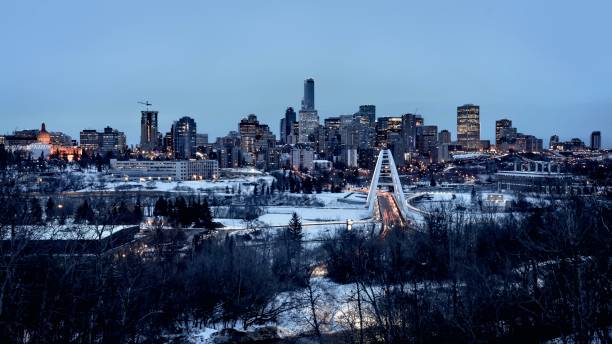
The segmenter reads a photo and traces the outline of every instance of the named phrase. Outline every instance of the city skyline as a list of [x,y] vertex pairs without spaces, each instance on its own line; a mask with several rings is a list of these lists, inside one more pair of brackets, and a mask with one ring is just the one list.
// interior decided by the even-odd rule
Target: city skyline
[[[0,19],[6,51],[15,53],[0,56],[0,68],[4,82],[0,84],[2,133],[37,127],[43,121],[54,130],[61,128],[75,138],[81,129],[111,126],[125,132],[130,144],[138,143],[140,107],[136,102],[148,98],[159,113],[159,127],[166,132],[174,120],[190,115],[212,139],[236,128],[237,121],[253,112],[278,135],[278,120],[289,105],[300,110],[301,80],[312,76],[317,82],[317,108],[320,118],[354,113],[361,104],[376,104],[379,117],[419,112],[440,129],[449,129],[456,138],[455,108],[470,102],[481,106],[482,138],[494,141],[495,120],[510,117],[516,127],[545,139],[556,133],[564,140],[577,136],[587,143],[593,130],[603,131],[602,145],[609,148],[612,106],[608,91],[612,70],[607,62],[612,58],[612,49],[604,43],[611,25],[603,13],[609,13],[610,3],[596,1],[584,6],[556,3],[552,5],[524,3],[506,7],[478,1],[465,4],[414,4],[390,3],[372,8],[355,3],[319,4],[244,4],[238,8],[225,5],[208,6],[196,3],[174,6],[107,3],[85,7],[77,3],[43,4],[19,3],[3,4]],[[316,25],[298,26],[298,16],[312,18]],[[455,26],[457,19],[467,16],[478,18]],[[370,18],[367,25],[354,25],[355,18]],[[157,22],[163,17],[164,25],[141,25],[142,21]]]
[[[492,143],[496,142],[497,121],[507,118],[514,122],[513,116],[501,116],[493,120],[485,116],[480,116],[480,126],[479,131],[481,140],[488,140]],[[437,126],[439,131],[446,130],[450,131],[452,141],[458,141],[457,132],[457,109],[464,106],[473,105],[480,108],[480,103],[466,103],[455,106],[455,112],[450,119],[445,119],[445,123],[449,121],[454,122],[447,127],[437,123],[435,117],[419,111],[414,111],[415,114],[421,115],[427,117],[429,123]],[[135,147],[141,145],[142,139],[142,119],[145,113],[153,113],[163,118],[163,114],[157,110],[153,103],[148,105],[152,108],[147,111],[148,107],[139,110],[136,120],[140,119],[140,125],[132,132],[125,130],[128,145]],[[592,130],[587,133],[577,133],[566,136],[560,135],[555,131],[551,131],[550,135],[546,134],[537,134],[534,130],[529,128],[529,121],[519,129],[522,131],[536,136],[547,141],[550,136],[559,135],[561,140],[569,140],[573,138],[579,138],[586,143],[590,142],[591,135],[594,131],[606,131],[595,125]],[[231,131],[238,131],[238,125],[241,119],[249,115],[254,114],[260,118],[269,118],[255,112],[249,112],[246,114],[237,116],[235,123],[232,119],[226,119],[229,124],[227,130],[215,134],[204,130],[199,130],[199,132],[207,134],[213,141],[218,137],[222,137]],[[172,130],[172,126],[178,119],[186,116],[193,118],[198,124],[198,115],[182,115],[182,116],[166,118],[165,120],[161,119],[156,119],[155,121],[162,124],[157,127],[160,134]],[[65,133],[78,140],[79,134],[82,130],[95,130],[96,128],[91,125],[87,125],[74,133],[64,128],[59,128],[53,127],[52,130]],[[280,140],[280,131],[274,123],[284,117],[284,111],[269,123],[264,120],[260,120],[264,124],[270,125],[272,133]],[[412,112],[408,111],[396,114],[379,113],[377,109],[376,121],[379,117],[399,117]],[[335,117],[343,115],[351,115],[351,109],[340,114],[332,114],[324,116],[319,116],[319,124],[323,125],[323,120],[330,117]],[[9,134],[17,130],[27,130],[36,128],[36,125],[29,127],[19,127],[9,130],[5,128],[1,134]],[[600,146],[604,149],[609,148],[611,139],[606,140],[605,132]],[[492,128],[482,124],[492,121],[494,122]],[[44,120],[41,123],[53,124],[53,121]],[[356,105],[353,113],[357,111],[361,105]],[[107,123],[104,127],[115,125],[111,123]],[[308,78],[304,80],[313,80],[313,78]],[[165,122],[170,122],[166,127]],[[134,125],[129,125],[126,127],[131,127]]]

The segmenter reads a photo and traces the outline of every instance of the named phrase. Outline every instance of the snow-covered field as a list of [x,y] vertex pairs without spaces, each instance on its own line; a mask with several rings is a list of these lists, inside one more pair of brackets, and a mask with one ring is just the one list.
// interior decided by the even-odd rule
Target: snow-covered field
[[[365,196],[360,194],[352,193],[329,193],[313,194],[309,196],[315,198],[322,206],[266,206],[262,207],[264,212],[253,225],[257,227],[274,226],[286,226],[289,222],[294,211],[300,217],[305,228],[305,232],[313,232],[308,225],[330,222],[345,222],[348,220],[368,220],[371,216],[365,207]],[[246,224],[242,219],[222,218],[215,218],[215,221],[222,223],[226,229],[246,229]],[[335,228],[333,224],[327,227]],[[346,199],[352,203],[345,203]]]

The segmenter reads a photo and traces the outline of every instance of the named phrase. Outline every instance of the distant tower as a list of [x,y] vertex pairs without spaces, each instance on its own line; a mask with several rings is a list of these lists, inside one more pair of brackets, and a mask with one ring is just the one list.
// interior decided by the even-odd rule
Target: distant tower
[[591,143],[590,145],[591,149],[596,150],[602,149],[601,148],[601,132],[599,131],[594,131],[591,133],[590,142]]
[[154,150],[158,148],[158,111],[147,111],[141,111],[141,134],[140,145],[141,149],[146,151],[150,151]]
[[314,85],[314,80],[311,78],[309,78],[304,81],[304,96],[302,102],[302,110],[311,111],[315,110]]
[[315,110],[314,97],[314,80],[310,78],[304,81],[304,96],[302,102],[302,108],[299,113],[299,126],[298,141],[301,143],[311,142],[314,135],[319,125],[319,118],[317,110]]
[[173,124],[173,128],[172,141],[175,158],[180,159],[188,159],[194,157],[196,150],[196,122],[191,118],[186,116],[181,118]]
[[466,104],[465,105],[457,107],[457,135],[458,143],[467,151],[474,151],[480,149],[480,124],[479,105]]

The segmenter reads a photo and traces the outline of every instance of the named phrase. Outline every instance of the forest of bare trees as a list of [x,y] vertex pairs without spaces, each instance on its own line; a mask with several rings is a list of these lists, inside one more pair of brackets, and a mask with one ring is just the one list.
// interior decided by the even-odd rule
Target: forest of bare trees
[[[147,343],[166,342],[169,334],[179,333],[190,326],[232,327],[246,329],[273,324],[284,314],[298,308],[306,309],[305,318],[309,330],[302,334],[321,342],[370,343],[408,343],[539,342],[559,337],[587,344],[593,337],[609,343],[608,328],[612,325],[611,270],[612,234],[609,227],[612,219],[609,203],[581,198],[571,198],[544,204],[520,215],[477,220],[459,212],[442,210],[431,215],[420,230],[396,228],[383,239],[375,230],[339,230],[316,246],[304,245],[300,219],[295,215],[285,229],[255,240],[220,233],[205,237],[188,251],[155,251],[145,257],[130,248],[120,251],[107,250],[86,254],[70,254],[75,250],[66,243],[65,254],[33,254],[26,249],[33,242],[15,232],[25,224],[40,222],[39,212],[46,212],[46,204],[36,207],[31,199],[12,194],[0,203],[0,233],[3,238],[0,255],[0,343]],[[324,271],[325,278],[338,285],[348,285],[354,291],[346,302],[351,311],[342,330],[332,335],[324,332],[327,320],[321,311],[325,306],[323,288],[313,276],[316,269]],[[182,228],[160,229],[148,239],[151,246],[184,240]],[[172,209],[188,209],[178,204],[158,200],[155,211],[168,212]],[[210,215],[195,210],[190,221],[210,224]],[[119,201],[115,207],[128,208],[121,213],[133,216],[138,210]],[[203,203],[185,203],[201,210]],[[87,223],[88,211],[83,208],[81,212]],[[180,224],[183,217],[176,213],[176,221]],[[282,292],[294,297],[278,298]]]

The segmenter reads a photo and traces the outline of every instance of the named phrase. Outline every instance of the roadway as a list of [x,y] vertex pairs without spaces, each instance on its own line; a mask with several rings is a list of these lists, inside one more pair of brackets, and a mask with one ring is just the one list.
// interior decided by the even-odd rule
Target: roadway
[[404,226],[405,222],[401,214],[401,212],[391,192],[384,192],[380,191],[377,196],[378,202],[381,218],[383,224],[382,229],[381,236],[384,237],[387,235],[390,229],[396,226]]

